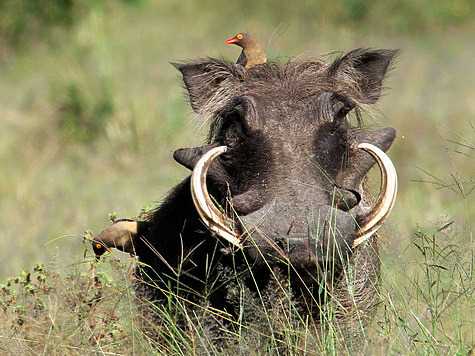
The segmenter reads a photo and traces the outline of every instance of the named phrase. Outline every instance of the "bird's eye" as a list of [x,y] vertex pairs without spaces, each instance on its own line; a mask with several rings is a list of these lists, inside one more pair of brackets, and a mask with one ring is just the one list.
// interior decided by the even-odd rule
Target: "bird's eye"
[[95,246],[97,250],[98,249],[101,249],[103,247],[102,244],[98,243],[97,242]]
[[243,39],[243,35],[240,33],[236,35],[236,37],[238,40],[242,40]]

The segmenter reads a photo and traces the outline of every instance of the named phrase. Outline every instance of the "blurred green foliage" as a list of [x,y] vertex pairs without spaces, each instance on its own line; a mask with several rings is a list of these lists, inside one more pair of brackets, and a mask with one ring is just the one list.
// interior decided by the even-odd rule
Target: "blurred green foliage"
[[470,0],[439,1],[423,0],[392,0],[376,1],[354,0],[339,0],[331,2],[332,14],[333,15],[331,21],[336,24],[347,21],[359,27],[374,28],[375,24],[382,30],[400,32],[406,32],[418,30],[429,31],[436,29],[444,29],[449,26],[460,25],[473,18],[475,11],[475,4]]
[[53,1],[35,0],[4,0],[0,2],[0,35],[3,42],[15,47],[23,45],[25,41],[37,37],[42,37],[47,31],[54,27],[60,27],[67,28],[74,24],[88,6],[81,5],[73,0],[57,0]]
[[[434,1],[428,0],[392,0],[376,1],[354,0],[337,0],[329,2],[323,0],[294,2],[276,2],[269,0],[260,1],[244,0],[229,5],[245,9],[250,13],[258,13],[265,8],[268,18],[279,18],[283,22],[289,14],[297,15],[303,22],[315,22],[326,25],[351,26],[361,29],[372,29],[376,26],[380,31],[399,32],[443,30],[450,26],[461,25],[475,18],[475,3],[471,0]],[[106,8],[113,6],[113,0],[1,0],[0,5],[0,42],[12,47],[21,47],[33,40],[47,40],[52,30],[57,28],[68,29],[94,11],[102,11]],[[133,5],[145,5],[148,0],[121,0],[122,4]],[[201,2],[203,8],[215,7],[217,0],[205,0]]]
[[[422,0],[387,0],[377,1],[355,0],[336,0],[332,1],[318,0],[302,0],[297,2],[265,0],[261,1],[245,0],[230,3],[229,6],[235,8],[236,14],[241,10],[251,15],[266,13],[265,18],[285,22],[291,17],[297,17],[303,22],[309,24],[317,23],[326,26],[347,27],[371,32],[376,28],[384,33],[392,32],[399,33],[405,33],[413,31],[420,31],[427,32],[446,29],[452,26],[460,26],[475,19],[475,2],[471,0],[444,0],[440,1]],[[205,0],[200,2],[203,7],[212,8],[216,6],[217,0]]]
[[113,96],[107,86],[103,84],[100,89],[96,92],[88,90],[77,83],[71,82],[66,85],[62,92],[64,93],[54,100],[59,107],[57,113],[59,127],[66,139],[85,143],[91,142],[102,134],[108,121],[114,111]]
[[[359,0],[272,1],[160,0],[88,0],[78,1],[0,0],[0,182],[0,281],[11,274],[18,277],[0,287],[5,302],[14,294],[21,296],[0,318],[0,353],[17,349],[20,355],[27,351],[14,337],[21,337],[31,347],[29,331],[45,330],[35,347],[43,354],[68,354],[61,344],[83,345],[82,354],[87,354],[92,329],[85,315],[104,319],[107,325],[96,325],[95,331],[126,331],[118,338],[103,338],[96,352],[129,353],[136,341],[134,328],[127,329],[135,312],[133,299],[122,305],[129,322],[117,328],[115,301],[124,297],[119,283],[98,310],[86,308],[96,289],[84,287],[91,278],[78,274],[74,286],[68,276],[76,264],[83,265],[82,232],[87,229],[98,232],[108,223],[107,212],[116,211],[118,217],[136,216],[143,206],[155,207],[169,189],[190,173],[172,161],[173,149],[201,145],[206,136],[207,124],[193,119],[180,87],[180,76],[168,62],[211,55],[235,61],[241,49],[224,45],[222,40],[240,30],[253,31],[265,44],[270,58],[283,62],[290,57],[310,57],[359,47],[398,48],[402,50],[395,69],[385,84],[393,89],[363,116],[367,125],[396,127],[399,136],[389,152],[398,170],[399,184],[398,201],[382,236],[383,302],[368,334],[373,354],[469,354],[474,342],[473,315],[475,195],[475,73],[473,69],[475,16],[473,0],[436,1],[383,0],[375,3]],[[47,262],[53,270],[65,275],[56,278],[42,270],[19,274],[20,270],[32,271],[34,263]],[[26,320],[20,335],[10,326],[18,320]],[[433,247],[432,236],[441,243],[442,249]],[[39,300],[51,303],[41,311]],[[376,172],[372,191],[378,192]],[[454,255],[452,244],[461,250]],[[57,286],[53,292],[42,287]]]
[[[57,28],[63,29],[69,29],[75,24],[80,21],[92,11],[102,9],[112,1],[104,0],[0,0],[0,42],[12,47],[21,47],[33,40],[46,39],[51,31]],[[122,0],[123,3],[134,5],[144,3],[144,0]]]

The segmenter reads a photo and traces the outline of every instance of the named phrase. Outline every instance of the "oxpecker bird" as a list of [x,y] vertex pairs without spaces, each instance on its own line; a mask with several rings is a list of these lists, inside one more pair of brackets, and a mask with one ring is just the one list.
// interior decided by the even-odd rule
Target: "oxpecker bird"
[[234,36],[229,38],[224,42],[227,44],[234,44],[239,46],[243,49],[236,63],[241,65],[248,69],[256,65],[262,64],[266,63],[267,59],[265,52],[261,46],[250,34],[246,33],[239,33]]

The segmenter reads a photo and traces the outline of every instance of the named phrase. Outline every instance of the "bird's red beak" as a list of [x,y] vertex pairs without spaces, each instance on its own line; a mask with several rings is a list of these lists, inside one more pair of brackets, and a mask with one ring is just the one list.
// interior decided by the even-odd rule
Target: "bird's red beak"
[[225,44],[228,44],[229,45],[237,43],[239,40],[235,37],[237,36],[232,36],[234,37],[231,37],[227,39],[226,38]]

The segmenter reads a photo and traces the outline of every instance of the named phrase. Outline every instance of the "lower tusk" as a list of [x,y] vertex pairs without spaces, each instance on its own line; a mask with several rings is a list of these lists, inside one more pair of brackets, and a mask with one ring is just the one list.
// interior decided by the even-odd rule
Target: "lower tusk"
[[213,202],[207,190],[206,179],[207,172],[213,160],[222,153],[226,152],[227,148],[226,146],[219,146],[208,151],[199,159],[194,168],[191,179],[191,192],[193,201],[196,209],[201,219],[209,230],[217,234],[238,248],[242,248],[239,236],[233,229],[233,221],[218,209]]
[[373,208],[365,218],[363,224],[356,233],[356,238],[353,242],[353,249],[370,238],[383,224],[394,206],[397,194],[397,175],[396,170],[390,158],[380,149],[374,145],[367,143],[360,143],[357,148],[362,149],[374,157],[380,169],[381,177],[381,186],[379,195],[376,203]]

